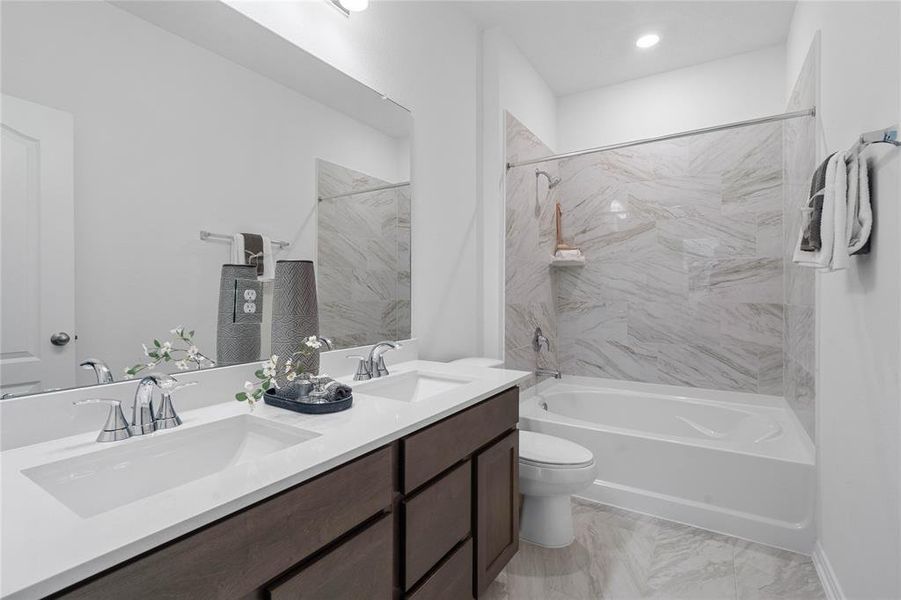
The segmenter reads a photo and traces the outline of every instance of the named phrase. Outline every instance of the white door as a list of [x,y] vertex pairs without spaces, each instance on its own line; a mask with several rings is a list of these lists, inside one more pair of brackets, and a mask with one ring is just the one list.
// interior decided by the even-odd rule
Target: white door
[[76,375],[74,288],[73,119],[71,114],[2,94],[0,101],[2,179],[0,183],[0,392],[16,394],[75,385]]

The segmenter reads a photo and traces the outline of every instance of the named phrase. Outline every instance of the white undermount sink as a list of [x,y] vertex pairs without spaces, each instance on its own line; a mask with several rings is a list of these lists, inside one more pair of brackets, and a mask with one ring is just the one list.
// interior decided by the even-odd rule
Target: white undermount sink
[[91,517],[138,500],[219,472],[229,467],[248,462],[319,436],[320,434],[273,422],[250,415],[241,415],[186,429],[169,430],[124,441],[97,445],[103,448],[95,452],[27,469],[22,473],[81,517]]
[[369,395],[406,402],[417,402],[469,383],[473,380],[440,374],[411,371],[361,383],[357,383],[355,388],[360,394]]

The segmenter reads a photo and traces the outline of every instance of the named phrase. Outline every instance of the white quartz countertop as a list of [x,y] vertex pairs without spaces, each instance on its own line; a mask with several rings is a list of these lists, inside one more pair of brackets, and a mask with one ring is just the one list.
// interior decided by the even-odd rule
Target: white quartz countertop
[[[404,402],[366,395],[364,385],[354,391],[354,404],[351,410],[325,415],[300,414],[258,403],[252,415],[315,433],[319,436],[247,463],[241,463],[165,491],[87,518],[81,517],[25,475],[22,470],[102,450],[117,444],[141,444],[148,436],[105,444],[96,443],[96,431],[0,452],[0,597],[12,599],[43,597],[360,456],[522,382],[530,376],[527,372],[484,368],[416,360],[393,366],[390,377],[412,371],[454,376],[470,381],[453,389],[416,402]],[[150,435],[164,436],[250,412],[246,404],[224,398],[222,403],[182,413],[183,426]]]

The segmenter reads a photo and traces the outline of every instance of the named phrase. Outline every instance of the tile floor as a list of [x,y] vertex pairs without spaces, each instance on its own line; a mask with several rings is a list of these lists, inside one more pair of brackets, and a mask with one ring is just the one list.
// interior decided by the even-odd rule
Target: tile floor
[[486,596],[489,600],[562,600],[616,598],[751,599],[821,599],[825,597],[811,560],[805,556],[650,517],[582,501],[573,501],[576,540],[569,548],[554,550],[522,543],[518,553],[489,589]]

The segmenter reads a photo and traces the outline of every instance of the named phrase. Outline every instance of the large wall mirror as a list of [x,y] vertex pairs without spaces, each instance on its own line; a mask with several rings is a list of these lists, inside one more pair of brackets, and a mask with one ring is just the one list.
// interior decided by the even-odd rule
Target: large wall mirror
[[[120,382],[130,367],[147,362],[157,343],[185,350],[154,369],[172,372],[237,362],[222,353],[223,322],[257,330],[259,350],[241,361],[269,356],[272,331],[276,261],[312,261],[318,286],[319,332],[342,348],[410,337],[410,218],[413,199],[409,163],[412,118],[407,110],[218,2],[37,2],[2,2],[2,106],[2,267],[0,393],[16,395],[98,383],[98,374]],[[88,363],[92,359],[109,367],[108,377]],[[223,265],[244,265],[236,277]],[[207,361],[187,351],[192,345]]]

